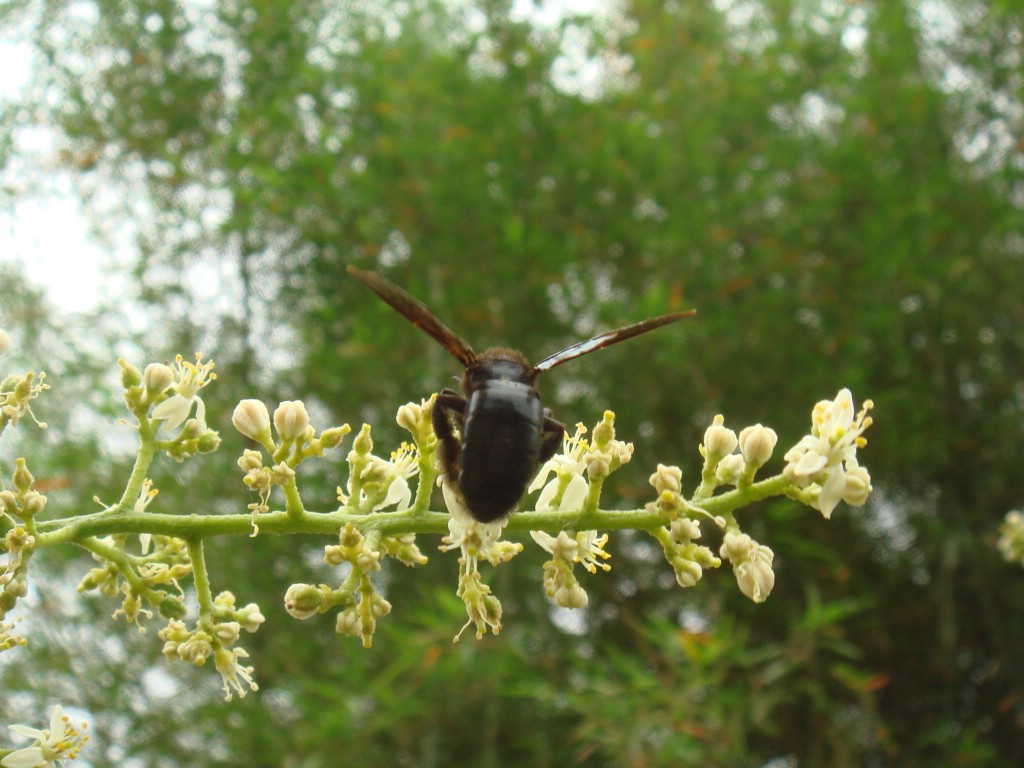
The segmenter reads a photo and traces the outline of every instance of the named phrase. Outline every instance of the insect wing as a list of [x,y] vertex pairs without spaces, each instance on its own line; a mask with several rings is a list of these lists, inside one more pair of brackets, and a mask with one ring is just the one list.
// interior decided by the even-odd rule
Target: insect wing
[[422,303],[397,286],[374,272],[362,271],[349,264],[347,271],[366,285],[382,299],[416,326],[423,330],[444,347],[466,367],[473,365],[478,359],[473,349],[446,326]]
[[683,312],[669,314],[646,320],[614,330],[605,332],[592,338],[572,345],[543,359],[534,366],[534,371],[540,373],[551,369],[556,366],[597,350],[626,340],[689,316],[695,314],[695,310],[690,310]]

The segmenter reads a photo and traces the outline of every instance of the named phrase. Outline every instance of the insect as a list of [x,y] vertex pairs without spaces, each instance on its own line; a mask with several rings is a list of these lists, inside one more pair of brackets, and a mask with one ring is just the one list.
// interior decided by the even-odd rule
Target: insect
[[378,296],[449,351],[466,368],[461,383],[463,396],[446,387],[437,396],[431,419],[438,443],[441,465],[450,486],[458,492],[472,516],[483,524],[497,520],[512,512],[542,463],[555,456],[566,428],[542,404],[535,377],[563,363],[695,314],[693,310],[663,315],[597,335],[589,340],[578,342],[531,365],[518,351],[503,347],[490,348],[480,354],[448,328],[424,304],[378,274],[349,266],[347,271],[374,291]]

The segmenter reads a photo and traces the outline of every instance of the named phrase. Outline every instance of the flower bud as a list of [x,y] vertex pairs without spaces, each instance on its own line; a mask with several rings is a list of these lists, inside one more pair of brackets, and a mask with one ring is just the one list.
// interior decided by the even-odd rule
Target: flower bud
[[[353,637],[360,634],[360,620],[357,611],[353,608],[349,608],[337,614],[336,623],[336,632],[343,635]],[[295,618],[303,618],[297,616]]]
[[270,441],[270,417],[267,407],[261,400],[253,399],[246,399],[239,402],[232,414],[232,425],[243,435],[261,443]]
[[47,502],[47,497],[35,490],[31,490],[25,493],[23,501],[23,508],[25,516],[32,516],[37,514],[43,510]]
[[18,458],[16,461],[16,468],[12,477],[15,487],[22,492],[28,491],[34,481],[34,477],[28,469],[24,458]]
[[701,537],[701,533],[698,521],[682,516],[674,519],[669,526],[671,538],[675,541],[681,543],[688,543]]
[[241,627],[246,631],[252,633],[256,632],[261,624],[265,622],[265,618],[256,603],[250,603],[239,610],[241,621]]
[[198,451],[202,454],[208,454],[214,452],[219,446],[221,441],[218,432],[212,430],[208,430],[200,436],[197,442]]
[[122,359],[117,360],[121,370],[121,381],[123,388],[127,390],[140,384],[142,380],[142,375],[137,367]]
[[774,553],[769,547],[759,544],[748,535],[734,531],[728,531],[725,536],[720,551],[722,557],[731,561],[736,579],[741,592],[757,604],[767,599],[774,585],[775,577],[772,567]]
[[186,607],[183,601],[178,596],[169,596],[160,601],[158,608],[160,615],[169,619],[183,619],[187,613]]
[[8,515],[12,515],[18,512],[17,498],[13,492],[9,490],[0,491],[0,506],[2,506],[2,511]]
[[843,500],[852,506],[859,507],[864,505],[872,488],[868,471],[863,467],[857,466],[847,468],[845,475],[845,489],[843,493]]
[[594,445],[599,449],[603,449],[607,444],[613,440],[615,435],[614,426],[615,413],[607,409],[603,414],[603,419],[595,427],[593,431],[592,438]]
[[706,429],[704,436],[704,445],[708,458],[717,461],[732,453],[738,442],[736,433],[732,430],[723,426],[725,418],[721,415],[716,415],[711,426]]
[[736,484],[738,480],[742,475],[744,468],[744,462],[742,454],[729,454],[720,461],[716,469],[716,478],[720,484]]
[[8,349],[10,345],[10,338],[6,331],[0,328],[0,355],[3,355]]
[[249,449],[245,449],[242,456],[237,460],[237,464],[242,471],[247,473],[255,469],[259,469],[263,467],[262,455],[257,451]]
[[213,632],[223,645],[228,646],[234,644],[238,639],[241,629],[240,623],[236,621],[226,621],[214,625]]
[[280,438],[284,441],[293,441],[300,438],[305,432],[309,424],[309,416],[303,401],[283,401],[275,411],[273,419],[275,427]]
[[164,392],[172,385],[173,379],[173,373],[170,367],[161,363],[151,363],[145,369],[142,379],[143,384],[147,393],[147,399],[151,401]]
[[28,593],[28,583],[23,571],[15,574],[14,578],[5,585],[3,590],[4,600],[0,606],[5,612],[11,610],[14,606],[16,600],[26,597]]
[[397,424],[404,429],[415,434],[417,425],[422,415],[422,408],[419,404],[413,403],[409,403],[399,407],[396,418]]
[[381,596],[375,594],[371,605],[373,616],[376,618],[381,618],[391,613],[392,607],[391,603]]
[[701,566],[695,561],[686,557],[680,556],[676,556],[669,559],[675,573],[677,582],[681,587],[686,588],[693,587],[702,578],[703,570]]
[[676,494],[681,493],[681,469],[676,466],[668,466],[658,463],[656,472],[650,476],[649,481],[659,495],[666,491]]
[[[589,600],[587,593],[578,583],[573,583],[569,585],[560,587],[556,592],[553,599],[557,606],[571,609],[587,607]],[[497,617],[500,618],[500,611]]]
[[370,434],[370,425],[364,424],[359,433],[354,440],[353,449],[357,455],[369,455],[372,451],[373,443]]
[[761,467],[770,459],[778,438],[776,432],[770,428],[758,424],[744,428],[739,435],[739,447],[747,466]]
[[325,595],[321,589],[313,585],[300,583],[291,585],[287,590],[284,600],[285,610],[294,618],[301,620],[307,619],[318,613],[324,605]]
[[321,446],[325,449],[333,448],[338,446],[344,438],[352,429],[346,424],[340,427],[330,428],[322,432],[320,439]]

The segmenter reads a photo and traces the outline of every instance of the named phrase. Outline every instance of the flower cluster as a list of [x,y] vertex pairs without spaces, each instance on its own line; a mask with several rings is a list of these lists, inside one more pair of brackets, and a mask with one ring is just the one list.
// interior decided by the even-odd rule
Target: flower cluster
[[[694,586],[708,567],[720,567],[722,559],[731,562],[741,592],[755,602],[764,602],[774,586],[773,551],[742,532],[731,510],[763,496],[782,493],[817,508],[827,518],[841,499],[856,507],[864,504],[871,489],[868,472],[857,464],[856,449],[865,445],[863,433],[871,424],[869,400],[855,415],[851,393],[844,388],[833,401],[819,401],[812,413],[812,433],[802,438],[785,456],[787,463],[782,475],[755,483],[756,473],[770,460],[778,440],[775,431],[760,424],[746,427],[739,434],[725,426],[724,417],[717,415],[706,431],[699,449],[704,461],[700,482],[689,502],[682,495],[682,470],[661,464],[650,479],[658,497],[646,507],[667,521],[666,526],[650,532],[661,544],[681,586]],[[694,543],[701,536],[698,517],[710,518],[725,534],[717,558],[710,549]],[[735,502],[720,515],[711,514],[721,499],[713,494],[722,485],[734,485]]]
[[558,606],[568,608],[585,608],[589,601],[587,594],[575,577],[573,569],[574,564],[580,563],[592,575],[599,569],[609,571],[612,566],[602,561],[611,557],[604,549],[608,539],[607,533],[599,536],[596,531],[580,531],[573,536],[563,530],[555,537],[542,531],[531,531],[531,536],[535,542],[552,555],[552,559],[543,565],[543,582],[546,595]]
[[[286,611],[295,618],[303,620],[336,607],[341,607],[336,620],[336,631],[340,634],[360,637],[365,648],[371,647],[378,620],[389,614],[392,606],[376,589],[370,575],[379,570],[382,553],[379,547],[382,537],[376,531],[366,538],[351,522],[340,531],[338,544],[325,547],[324,561],[335,567],[347,565],[349,575],[341,586],[333,588],[327,585],[293,584],[286,593],[284,601]],[[412,562],[417,562],[418,550],[410,551],[406,542],[405,555]]]
[[143,436],[157,435],[156,447],[179,462],[196,455],[210,453],[218,448],[220,441],[219,434],[207,426],[205,402],[197,394],[215,379],[213,360],[203,362],[201,354],[196,353],[196,363],[186,362],[180,354],[171,366],[160,363],[149,364],[143,372],[123,359],[118,361],[121,369],[121,380],[125,390],[125,401],[128,408],[139,420],[139,429]]
[[464,631],[472,625],[475,629],[477,638],[482,638],[489,627],[493,634],[500,633],[502,609],[500,601],[492,594],[489,586],[483,582],[479,570],[480,559],[485,560],[494,566],[507,562],[522,550],[522,544],[500,540],[505,521],[500,520],[484,524],[474,519],[457,492],[448,484],[447,479],[442,479],[442,492],[450,515],[448,523],[449,534],[442,539],[441,551],[459,550],[459,579],[457,593],[466,605],[468,620],[453,640],[458,641]]
[[701,537],[699,521],[680,515],[671,521],[668,526],[656,529],[652,533],[662,546],[667,560],[672,567],[678,584],[685,588],[694,586],[702,578],[704,569],[720,567],[721,562],[708,547],[699,545],[694,542]]
[[[340,606],[336,621],[336,631],[343,635],[360,637],[365,647],[371,647],[378,620],[391,613],[391,603],[378,592],[370,576],[380,569],[382,558],[393,557],[408,566],[425,564],[427,560],[416,544],[414,533],[385,536],[373,529],[365,535],[351,520],[339,531],[339,544],[325,547],[325,560],[330,566],[348,569],[343,581],[338,587],[298,583],[290,586],[284,597],[285,608],[290,615],[301,620]],[[427,475],[430,482],[433,478],[433,435],[429,428],[432,400],[418,404],[410,403],[399,409],[397,422],[412,433],[415,444],[403,443],[387,460],[373,454],[373,442],[369,425],[364,425],[354,439],[352,448],[347,457],[349,472],[345,488],[338,487],[337,494],[343,511],[358,515],[372,515],[393,510],[397,513],[412,512],[413,495],[409,480],[418,475]],[[424,506],[430,499],[425,495],[422,502]]]
[[271,492],[274,486],[281,487],[285,494],[289,515],[298,516],[302,510],[297,491],[295,466],[308,458],[323,456],[324,451],[338,446],[351,429],[347,424],[324,430],[318,439],[303,401],[282,401],[273,413],[273,425],[277,435],[276,441],[271,430],[271,416],[265,404],[257,399],[244,399],[238,404],[232,413],[232,425],[243,435],[258,443],[270,456],[273,464],[265,466],[263,452],[246,448],[236,463],[244,474],[243,483],[258,494],[258,500],[247,505],[252,515],[252,537],[259,533],[258,516],[268,512]]
[[15,622],[6,618],[16,606],[17,602],[28,594],[28,563],[38,544],[35,518],[46,506],[47,498],[33,487],[34,479],[24,458],[18,458],[12,477],[13,489],[0,490],[0,530],[5,531],[0,543],[0,553],[6,554],[6,561],[0,565],[0,652],[26,643],[26,638],[13,632]]
[[[544,464],[528,491],[542,490],[534,506],[537,512],[568,512],[581,509],[583,516],[597,509],[604,480],[613,472],[631,460],[634,448],[632,444],[615,439],[614,412],[605,411],[601,421],[594,428],[591,442],[586,439],[587,428],[578,422],[574,435],[563,437],[562,450]],[[562,531],[555,536],[542,531],[531,531],[532,539],[553,557],[543,565],[543,582],[546,595],[559,607],[582,608],[588,604],[588,596],[574,575],[574,564],[580,564],[592,575],[598,570],[609,571],[611,566],[604,561],[611,557],[604,547],[608,540],[608,534],[600,535],[596,530]]]
[[750,486],[758,470],[770,460],[777,442],[777,434],[771,428],[758,424],[746,427],[738,435],[731,429],[724,426],[724,416],[716,415],[711,426],[707,428],[699,450],[704,459],[701,484],[694,495],[695,499],[708,497],[720,485]]
[[[76,589],[80,592],[95,590],[107,597],[123,596],[121,605],[111,616],[116,620],[121,618],[145,632],[140,619],[153,617],[153,612],[145,608],[143,604],[157,606],[163,616],[179,616],[184,614],[184,591],[179,582],[191,573],[192,565],[185,541],[179,538],[144,533],[140,535],[138,552],[130,551],[128,537],[121,535],[91,539],[83,544],[100,564],[87,572]],[[132,509],[132,515],[142,515],[159,493],[150,480],[144,479]],[[174,593],[167,591],[166,587],[171,587]]]
[[221,674],[226,700],[230,701],[236,693],[243,698],[249,690],[255,691],[259,689],[252,677],[254,670],[253,666],[243,666],[239,660],[248,658],[248,653],[242,647],[234,647],[242,630],[253,633],[266,620],[254,602],[240,609],[236,609],[234,595],[226,591],[219,594],[213,601],[212,611],[201,615],[195,627],[190,630],[183,620],[174,618],[157,634],[164,641],[163,654],[169,660],[184,660],[203,667],[212,654],[216,670]]

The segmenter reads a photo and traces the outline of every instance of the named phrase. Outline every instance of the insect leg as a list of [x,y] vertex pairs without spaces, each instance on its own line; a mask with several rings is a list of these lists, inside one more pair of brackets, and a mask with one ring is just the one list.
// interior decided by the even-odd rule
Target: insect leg
[[445,388],[438,394],[432,414],[432,425],[438,440],[438,449],[442,467],[450,484],[457,486],[460,470],[461,451],[460,438],[454,433],[457,427],[461,432],[467,401],[451,389]]

